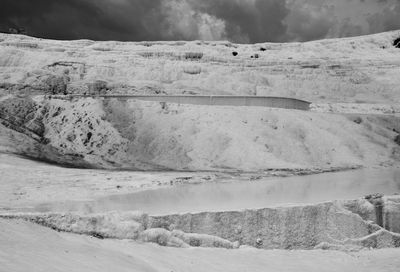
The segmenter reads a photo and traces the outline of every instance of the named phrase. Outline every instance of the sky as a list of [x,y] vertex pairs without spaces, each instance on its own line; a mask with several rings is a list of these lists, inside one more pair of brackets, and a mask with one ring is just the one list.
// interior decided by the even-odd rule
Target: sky
[[175,40],[227,40],[239,43],[280,42],[305,41],[320,39],[363,35],[392,30],[400,29],[400,0],[0,0],[0,29],[24,27],[31,36],[45,38],[66,40],[81,39],[132,41]]

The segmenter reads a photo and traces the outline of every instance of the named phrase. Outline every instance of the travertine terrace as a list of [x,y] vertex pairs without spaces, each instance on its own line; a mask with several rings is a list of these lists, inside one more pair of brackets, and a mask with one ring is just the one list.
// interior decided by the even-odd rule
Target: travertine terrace
[[[99,271],[109,271],[107,267],[132,267],[139,271],[158,271],[166,268],[202,271],[203,266],[215,271],[244,267],[251,271],[265,271],[264,267],[280,268],[273,260],[281,258],[286,264],[295,263],[303,270],[312,271],[310,263],[316,262],[353,271],[377,271],[385,265],[388,272],[399,268],[400,226],[400,157],[400,51],[395,42],[400,36],[400,30],[367,36],[288,44],[268,43],[244,45],[227,42],[184,41],[170,42],[97,42],[89,40],[59,41],[41,39],[20,35],[0,35],[0,263],[6,262],[5,269],[15,269],[17,251],[38,270],[44,267],[67,267],[66,262],[72,258],[85,262],[99,256]],[[304,203],[292,203],[293,199],[266,207],[244,207],[219,210],[218,202],[212,210],[156,214],[139,211],[134,206],[129,210],[113,210],[106,205],[153,190],[151,201],[163,202],[161,189],[240,183],[266,183],[280,181],[266,190],[265,198],[279,191],[279,182],[288,182],[288,177],[316,174],[323,181],[332,172],[355,171],[348,184],[362,188],[366,173],[377,170],[384,174],[375,179],[383,188],[392,188],[383,195],[380,191],[365,195],[355,190],[351,199],[326,199],[319,201],[304,198]],[[204,103],[178,103],[125,98],[119,100],[118,96],[206,96],[283,97],[311,101],[310,110]],[[38,255],[52,253],[54,258],[45,265],[30,249],[36,245]],[[197,266],[187,266],[193,252],[202,258]],[[298,183],[296,188],[303,193],[309,191],[312,183]],[[206,261],[222,257],[225,262],[210,268]],[[345,180],[340,185],[343,191],[350,190]],[[94,255],[79,251],[78,247],[88,248]],[[180,193],[171,193],[179,204]]]

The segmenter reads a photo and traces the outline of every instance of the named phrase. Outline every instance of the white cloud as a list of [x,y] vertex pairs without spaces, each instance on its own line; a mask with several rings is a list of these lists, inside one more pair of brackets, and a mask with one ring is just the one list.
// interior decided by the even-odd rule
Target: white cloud
[[217,40],[226,39],[225,21],[224,21],[206,13],[203,13],[198,11],[194,11],[190,4],[186,1],[182,0],[175,0],[171,1],[163,1],[163,12],[166,16],[164,20],[164,24],[163,29],[165,38],[172,37],[178,37],[189,40],[197,39],[208,40]]
[[226,34],[226,29],[225,22],[211,15],[202,13],[203,14],[198,14],[198,19],[197,19],[199,30],[199,38],[203,40],[222,40],[227,39]]

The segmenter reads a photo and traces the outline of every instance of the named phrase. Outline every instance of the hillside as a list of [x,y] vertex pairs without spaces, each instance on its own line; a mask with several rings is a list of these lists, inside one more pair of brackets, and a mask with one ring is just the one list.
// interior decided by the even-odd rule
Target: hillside
[[105,100],[83,99],[71,102],[62,100],[45,100],[35,101],[28,98],[8,98],[0,102],[2,109],[1,149],[7,151],[73,166],[101,168],[117,168],[155,170],[165,169],[186,170],[227,170],[260,171],[279,168],[306,169],[320,168],[329,169],[333,167],[346,168],[377,165],[396,165],[400,158],[400,147],[394,140],[400,129],[398,118],[381,116],[356,118],[337,115],[280,109],[183,105],[170,104],[164,106],[157,102]]
[[24,36],[0,34],[0,93],[82,93],[93,92],[136,94],[215,94],[281,96],[299,98],[315,102],[341,102],[396,103],[400,102],[400,80],[398,67],[400,62],[400,49],[394,47],[394,40],[400,37],[399,30],[370,36],[341,39],[323,40],[304,43],[239,45],[228,42],[143,42],[139,43],[107,42],[96,42],[88,40],[70,41],[57,41],[37,39]]
[[[270,169],[323,169],[397,165],[400,158],[399,136],[400,128],[399,119],[394,114],[399,112],[400,92],[400,49],[392,45],[400,33],[396,31],[369,36],[309,42],[305,43],[241,45],[225,42],[160,42],[134,43],[81,41],[51,41],[16,35],[0,35],[0,90],[1,150],[74,167],[155,170],[166,169],[181,170],[223,170],[264,171]],[[159,94],[283,96],[303,99],[313,102],[313,112],[252,107],[187,105],[129,100],[87,98],[68,100],[48,98],[54,94]]]

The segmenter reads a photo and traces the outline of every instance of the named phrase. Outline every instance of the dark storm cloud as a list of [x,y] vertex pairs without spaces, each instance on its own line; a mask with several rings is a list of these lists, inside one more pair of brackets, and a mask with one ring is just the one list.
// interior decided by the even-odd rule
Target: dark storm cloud
[[393,30],[400,29],[400,0],[397,3],[385,8],[382,12],[375,13],[368,17],[367,20],[369,24],[369,26],[372,32],[379,32],[389,30]]
[[86,38],[100,40],[146,40],[171,39],[222,38],[246,42],[267,41],[265,40],[277,41],[283,37],[286,29],[282,22],[288,11],[285,7],[285,2],[281,0],[205,0],[201,1],[187,0],[115,0],[6,0],[1,0],[0,7],[0,25],[25,27],[31,35],[49,38],[64,39]]
[[288,26],[287,33],[287,39],[291,40],[300,41],[305,41],[325,38],[334,24],[334,17],[331,11],[323,5],[307,5],[307,2],[303,1],[294,1],[291,5],[290,12],[286,19],[286,25]]
[[[0,28],[25,27],[31,36],[58,39],[77,39],[84,38],[98,40],[192,40],[196,39],[213,40],[226,39],[237,42],[294,41],[301,41],[332,37],[338,37],[363,34],[400,28],[400,0],[229,0],[0,0]],[[360,19],[360,14],[365,17]]]
[[155,18],[157,15],[157,10],[160,6],[160,0],[144,1],[136,0],[122,1],[90,0],[1,0],[0,7],[0,24],[14,26],[22,26],[26,28],[30,34],[36,36],[60,39],[93,38],[91,39],[119,39],[123,40],[138,39],[153,39],[157,38],[157,34],[150,31],[152,27],[151,21],[147,22],[147,15],[152,13]]
[[207,0],[198,1],[193,0],[192,4],[194,8],[206,13],[211,14],[218,18],[223,19],[226,23],[226,29],[228,37],[232,38],[237,41],[249,42],[280,41],[285,37],[286,27],[284,24],[284,19],[289,13],[285,1],[279,0]]

